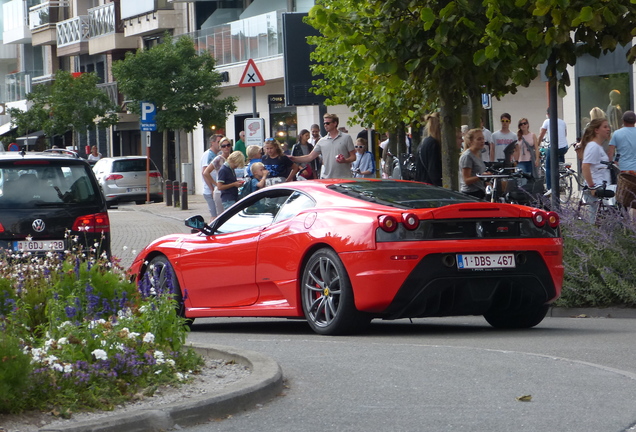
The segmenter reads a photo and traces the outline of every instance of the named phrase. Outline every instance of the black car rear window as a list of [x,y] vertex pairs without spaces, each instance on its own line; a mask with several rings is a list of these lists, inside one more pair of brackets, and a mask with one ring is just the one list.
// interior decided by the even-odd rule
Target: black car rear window
[[[146,172],[146,159],[128,159],[126,160],[117,160],[113,162],[112,172]],[[150,169],[153,170],[157,170],[153,163],[151,160]]]
[[0,165],[0,209],[33,208],[79,203],[93,203],[98,202],[99,192],[96,188],[96,184],[89,177],[89,168],[83,164],[71,165],[52,163],[28,163],[22,162],[18,164],[7,164]]
[[479,201],[479,200],[464,194],[435,186],[418,183],[387,181],[378,181],[359,180],[352,182],[330,185],[329,188],[345,195],[369,202],[393,207],[406,209],[443,207],[447,205]]

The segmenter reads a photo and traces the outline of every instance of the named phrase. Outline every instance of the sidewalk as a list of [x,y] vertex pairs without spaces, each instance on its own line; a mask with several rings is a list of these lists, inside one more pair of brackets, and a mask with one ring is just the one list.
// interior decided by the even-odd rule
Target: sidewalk
[[187,209],[184,211],[181,207],[167,206],[165,202],[131,206],[136,211],[146,212],[161,216],[170,218],[182,221],[192,216],[199,215],[203,216],[206,221],[209,221],[210,216],[207,204],[202,195],[195,194],[187,196]]

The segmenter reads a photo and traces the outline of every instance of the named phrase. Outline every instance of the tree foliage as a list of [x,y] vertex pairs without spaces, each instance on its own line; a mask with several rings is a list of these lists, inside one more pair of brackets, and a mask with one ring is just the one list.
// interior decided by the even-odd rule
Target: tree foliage
[[22,111],[16,108],[9,109],[13,124],[17,126],[19,134],[23,134],[38,130],[43,130],[47,136],[61,135],[70,130],[77,131],[83,131],[92,126],[107,127],[117,123],[116,107],[105,92],[96,87],[99,79],[95,73],[83,73],[75,77],[69,72],[60,69],[56,74],[54,82],[50,85],[41,84],[34,87],[32,92],[27,95],[27,102],[30,106],[27,111]]
[[500,96],[515,92],[517,87],[528,85],[538,74],[537,66],[545,62],[552,53],[557,56],[556,68],[560,73],[562,87],[570,83],[564,66],[575,63],[576,55],[586,52],[596,56],[632,39],[636,17],[635,0],[486,0],[480,1],[466,0],[423,1],[405,0],[322,0],[310,11],[307,22],[320,31],[323,36],[310,39],[317,46],[313,56],[319,63],[313,70],[324,75],[324,79],[315,81],[317,93],[327,96],[329,103],[345,103],[365,125],[371,123],[381,127],[395,127],[401,122],[409,124],[419,121],[424,113],[438,107],[442,114],[444,186],[457,188],[457,167],[458,151],[455,136],[461,108],[468,102],[476,104],[482,92]]
[[221,76],[215,69],[215,60],[208,51],[198,53],[192,40],[185,36],[175,39],[166,34],[164,42],[150,49],[127,53],[124,60],[113,63],[113,74],[118,83],[119,89],[127,99],[133,101],[128,106],[131,111],[138,114],[141,101],[151,101],[158,107],[156,120],[158,131],[173,130],[184,130],[190,133],[200,122],[204,125],[217,124],[224,122],[229,112],[234,111],[236,98],[230,96],[219,100]]

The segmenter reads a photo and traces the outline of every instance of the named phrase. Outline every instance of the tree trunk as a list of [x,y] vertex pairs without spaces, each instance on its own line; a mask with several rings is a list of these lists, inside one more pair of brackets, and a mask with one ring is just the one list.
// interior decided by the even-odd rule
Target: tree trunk
[[443,187],[455,190],[459,190],[458,175],[458,163],[460,151],[457,142],[457,130],[455,114],[457,109],[452,95],[444,90],[440,91],[440,102],[441,108],[440,112],[441,118],[442,152],[442,159]]

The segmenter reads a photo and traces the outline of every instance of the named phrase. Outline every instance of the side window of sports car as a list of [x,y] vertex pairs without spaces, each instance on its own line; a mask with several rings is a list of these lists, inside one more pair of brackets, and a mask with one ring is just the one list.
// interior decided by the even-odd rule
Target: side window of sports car
[[263,196],[258,200],[242,208],[236,210],[234,214],[216,228],[216,233],[223,234],[270,225],[286,200],[287,200],[289,193],[283,195],[273,196]]
[[312,208],[315,206],[315,202],[309,197],[299,192],[294,192],[287,200],[281,209],[276,217],[275,222],[279,222],[293,217],[302,211],[308,208]]

